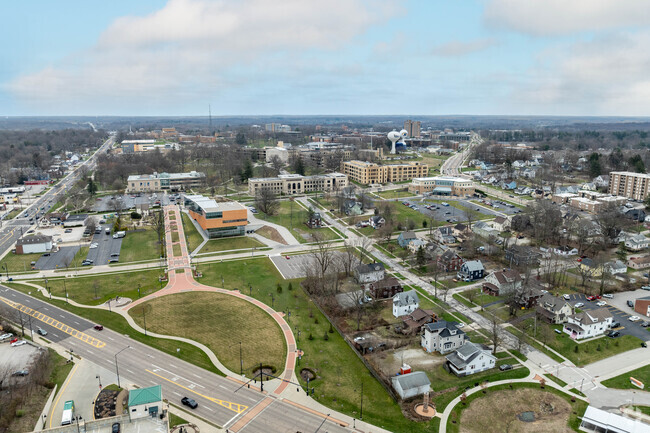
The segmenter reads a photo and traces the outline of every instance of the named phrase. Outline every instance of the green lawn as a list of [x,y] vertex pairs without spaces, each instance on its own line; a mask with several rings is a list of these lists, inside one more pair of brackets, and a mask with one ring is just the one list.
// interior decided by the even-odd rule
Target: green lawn
[[[79,303],[91,305],[98,305],[117,296],[138,299],[138,286],[140,286],[140,295],[144,296],[160,289],[158,278],[162,273],[161,269],[134,272],[118,273],[107,275],[103,274],[71,278],[50,278],[47,285],[53,295],[64,297],[67,289],[68,298]],[[34,283],[44,286],[44,280],[33,280]]]
[[260,212],[258,218],[277,224],[281,225],[289,229],[296,239],[301,243],[315,242],[313,235],[318,234],[322,240],[332,240],[339,239],[339,235],[328,228],[312,229],[305,224],[308,220],[309,212],[297,203],[289,201],[281,201],[279,206],[275,214],[270,216]]
[[411,197],[416,195],[410,192],[405,188],[403,189],[391,190],[383,191],[376,193],[376,194],[382,198],[387,199],[392,199],[405,197]]
[[[140,326],[144,326],[145,314],[147,329],[160,334],[190,338],[204,344],[211,349],[225,366],[232,371],[240,373],[240,343],[241,342],[243,368],[246,375],[252,377],[253,371],[260,363],[274,367],[277,374],[283,371],[286,355],[286,345],[281,329],[269,315],[261,309],[245,301],[232,296],[217,293],[200,292],[175,294],[151,300],[130,310],[129,314]],[[254,324],[255,331],[251,333],[251,324]]]
[[650,365],[645,366],[628,372],[610,379],[603,381],[601,384],[609,388],[626,389],[632,389],[637,390],[639,388],[631,384],[629,378],[632,377],[644,383],[646,387],[650,386]]
[[5,265],[11,277],[11,273],[24,272],[31,272],[31,263],[32,261],[36,262],[41,257],[41,253],[29,254],[22,254],[18,255],[10,252],[0,261],[0,271],[4,274],[6,274]]
[[19,209],[12,209],[7,215],[4,219],[9,220],[14,218],[22,211]]
[[281,276],[271,261],[265,257],[259,257],[244,260],[218,261],[214,262],[197,264],[197,270],[202,272],[203,276],[197,280],[201,283],[215,287],[221,287],[227,289],[239,289],[244,293],[249,294],[249,285],[255,290],[265,290],[269,288],[275,288],[278,282],[283,281]]
[[182,223],[185,236],[188,247],[188,251],[193,252],[203,241],[203,237],[198,231],[194,225],[191,218],[185,213],[181,213],[182,217]]
[[129,262],[149,260],[154,260],[159,258],[161,249],[158,240],[158,235],[155,230],[148,229],[143,231],[127,231],[125,236],[122,240],[122,244],[120,252],[120,262],[124,263]]
[[88,255],[89,249],[89,247],[85,246],[80,248],[73,258],[69,266],[70,267],[72,268],[81,266],[82,261],[86,259]]
[[180,257],[182,253],[182,250],[180,244],[177,243],[172,245],[172,252],[174,257]]
[[169,425],[170,429],[178,425],[184,425],[189,423],[183,418],[173,413],[169,412]]
[[236,237],[232,237],[217,239],[211,239],[201,248],[200,253],[211,253],[231,250],[250,249],[254,247],[264,247],[266,246],[254,238],[246,236],[240,236]]
[[[428,217],[416,210],[414,210],[409,207],[402,205],[401,202],[390,202],[389,204],[392,208],[394,219],[399,225],[408,227],[408,221],[410,220],[414,222],[416,228],[423,228],[423,221],[427,221],[427,225],[429,221]],[[434,221],[434,225],[441,225],[442,223],[438,221]]]

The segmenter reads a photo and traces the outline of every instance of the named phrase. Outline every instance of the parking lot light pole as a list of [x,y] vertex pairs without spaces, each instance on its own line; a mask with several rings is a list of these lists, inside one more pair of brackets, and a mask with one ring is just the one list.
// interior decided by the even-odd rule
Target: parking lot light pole
[[121,387],[120,382],[119,371],[118,366],[117,357],[120,353],[129,348],[130,348],[130,345],[129,345],[119,351],[115,354],[115,362],[117,379],[118,383],[118,387],[122,388]]

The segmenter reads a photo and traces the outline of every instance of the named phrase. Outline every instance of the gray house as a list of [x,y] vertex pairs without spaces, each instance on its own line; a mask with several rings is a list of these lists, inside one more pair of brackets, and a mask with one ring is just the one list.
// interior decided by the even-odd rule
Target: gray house
[[385,278],[385,266],[381,263],[371,263],[369,264],[363,264],[354,269],[354,273],[356,278],[359,283],[370,283],[379,281]]
[[410,313],[419,308],[419,298],[415,290],[411,290],[407,292],[396,293],[393,298],[393,316],[398,317],[404,316]]
[[538,314],[547,321],[553,324],[561,324],[566,322],[568,317],[573,314],[573,308],[567,301],[560,297],[555,297],[548,293],[546,293],[538,300],[536,309]]
[[453,353],[446,356],[447,364],[449,370],[458,376],[466,376],[490,369],[495,367],[496,363],[496,358],[486,346],[470,342],[467,342]]
[[455,322],[449,322],[442,320],[437,322],[424,325],[421,337],[421,346],[428,352],[438,352],[444,354],[451,352],[459,348],[469,340],[465,333],[457,327]]
[[401,399],[406,399],[430,392],[430,381],[425,373],[421,371],[395,376],[391,378],[392,385],[395,390]]

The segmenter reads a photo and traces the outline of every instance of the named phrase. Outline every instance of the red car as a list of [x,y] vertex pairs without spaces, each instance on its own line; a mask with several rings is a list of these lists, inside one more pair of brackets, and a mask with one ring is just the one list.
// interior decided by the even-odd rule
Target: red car
[[596,299],[602,299],[602,296],[600,295],[596,295],[596,297],[595,295]]
[[14,343],[18,341],[18,337],[15,338],[10,341],[10,343]]
[[284,257],[287,259],[288,261],[290,258],[288,255]]
[[585,298],[589,301],[593,301],[597,299],[596,296],[588,296]]

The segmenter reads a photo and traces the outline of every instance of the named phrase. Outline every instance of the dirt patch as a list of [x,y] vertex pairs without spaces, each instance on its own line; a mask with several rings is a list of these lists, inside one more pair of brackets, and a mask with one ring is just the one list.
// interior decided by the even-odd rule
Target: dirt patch
[[259,235],[284,245],[289,245],[285,240],[275,228],[268,226],[264,226],[254,232]]
[[308,381],[306,380],[312,381],[317,378],[317,376],[315,372],[310,369],[304,368],[300,371],[300,375],[301,377],[304,381]]
[[[460,433],[502,432],[517,433],[557,433],[572,432],[567,423],[572,410],[570,404],[561,397],[545,391],[534,389],[517,389],[513,390],[504,390],[490,393],[473,401],[462,413],[460,423]],[[525,412],[533,412],[535,421],[529,422],[521,421],[518,416]]]
[[378,366],[382,373],[391,376],[395,375],[399,370],[403,363],[409,364],[414,371],[427,371],[443,363],[445,358],[434,354],[430,354],[421,349],[405,348],[400,348],[393,351],[389,351],[373,355],[375,365]]
[[264,380],[269,380],[272,378],[269,376],[273,376],[275,373],[275,368],[268,366],[262,366],[261,370],[259,367],[254,370],[253,371],[253,375],[256,376],[260,374],[260,369]]

